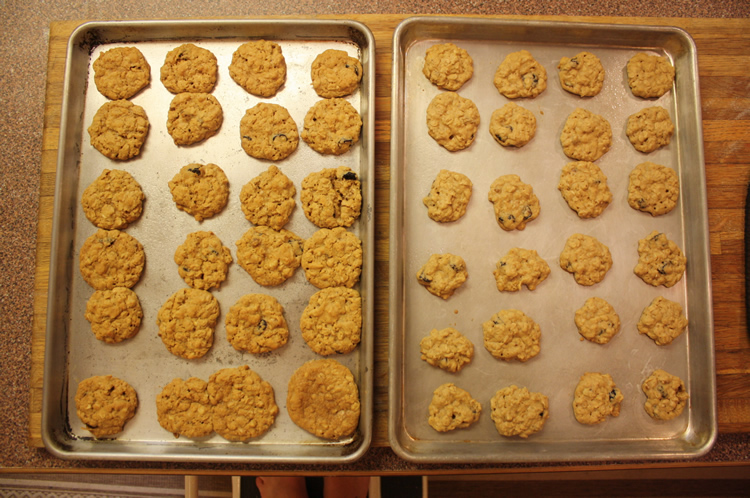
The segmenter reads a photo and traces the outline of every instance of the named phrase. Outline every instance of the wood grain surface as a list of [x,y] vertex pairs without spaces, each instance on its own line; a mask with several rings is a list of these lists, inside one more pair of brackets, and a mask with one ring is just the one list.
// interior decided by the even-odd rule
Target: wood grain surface
[[[522,19],[675,26],[685,29],[695,39],[698,55],[707,179],[715,335],[719,432],[750,432],[750,340],[745,309],[744,274],[744,204],[750,169],[750,19],[718,19],[579,17],[523,17]],[[373,446],[387,446],[388,365],[389,167],[390,107],[393,31],[405,15],[353,15],[345,17],[365,23],[372,31],[376,40],[376,72],[375,229],[376,233],[375,274],[375,377]],[[82,21],[52,22],[50,30],[41,173],[31,368],[29,445],[41,447],[41,406],[44,368],[45,329],[55,177],[67,41],[71,33]]]

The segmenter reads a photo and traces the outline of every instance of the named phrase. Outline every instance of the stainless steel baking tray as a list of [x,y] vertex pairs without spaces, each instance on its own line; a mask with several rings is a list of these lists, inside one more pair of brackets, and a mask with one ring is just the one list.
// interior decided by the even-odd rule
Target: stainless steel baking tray
[[[394,32],[391,147],[390,346],[389,434],[390,446],[405,459],[426,463],[599,460],[691,457],[707,453],[716,436],[716,423],[710,259],[696,49],[688,34],[677,28],[469,18],[416,18],[406,19]],[[606,175],[615,200],[598,219],[580,220],[556,189],[561,169],[568,161],[558,139],[567,115],[579,106],[606,117],[613,128],[613,148],[597,162]],[[428,136],[425,118],[426,106],[439,91],[421,73],[426,48],[448,40],[466,49],[474,60],[474,76],[458,93],[476,102],[482,118],[475,142],[466,150],[449,153]],[[516,101],[536,115],[538,126],[535,138],[520,150],[505,149],[496,144],[488,130],[491,113],[508,101],[493,87],[494,72],[506,54],[526,48],[548,71],[548,88],[539,97]],[[484,349],[481,324],[501,309],[518,308],[538,322],[542,330],[541,353],[526,363],[497,361]],[[548,395],[550,416],[543,430],[526,440],[499,436],[490,417],[490,398],[498,390],[514,383]],[[635,165],[648,160],[677,169],[682,184],[679,206],[668,215],[654,218],[627,205],[628,174]],[[679,284],[669,289],[650,287],[632,273],[637,261],[637,241],[657,229],[679,244],[688,258],[687,272]],[[541,202],[541,215],[522,231],[505,232],[496,225],[487,195],[492,180],[510,172],[532,185]],[[580,376],[587,371],[609,372],[625,395],[621,414],[593,427],[577,423],[572,412],[573,391]],[[576,231],[594,236],[610,247],[614,264],[604,281],[592,287],[579,286],[559,265],[559,256],[567,238]],[[427,424],[428,407],[434,388],[449,381],[469,391],[484,407],[479,421],[469,428],[440,434]],[[465,216],[455,223],[439,224],[429,219],[422,201],[438,171],[444,168],[464,173],[473,181],[473,194]],[[551,267],[551,276],[533,291],[498,293],[492,273],[498,259],[513,247],[535,248]],[[646,414],[640,384],[655,368],[663,368],[685,380],[691,400],[683,415],[669,422],[655,422]],[[636,99],[628,89],[625,67],[629,58],[640,50],[668,56],[677,70],[674,89],[658,100]],[[475,344],[475,360],[456,375],[440,371],[420,359],[419,342],[431,329],[455,326]],[[625,134],[627,116],[649,105],[666,106],[677,128],[670,145],[649,155],[635,151]],[[635,328],[641,312],[658,294],[681,303],[690,322],[687,332],[668,346],[659,347]],[[431,253],[457,253],[466,260],[469,277],[463,287],[446,302],[428,293],[417,282],[415,274]],[[601,94],[586,100],[562,90],[556,73],[559,60],[585,49],[599,56],[607,73]],[[580,339],[573,320],[575,311],[591,296],[600,296],[612,304],[622,320],[621,332],[604,347]]]
[[[185,461],[335,463],[352,461],[362,456],[371,443],[372,413],[373,314],[373,235],[375,48],[372,33],[363,24],[342,20],[269,20],[98,22],[83,24],[71,34],[67,55],[54,212],[47,326],[42,435],[49,451],[62,458]],[[296,427],[285,410],[287,384],[292,372],[304,362],[316,357],[301,338],[299,319],[308,299],[317,290],[307,282],[301,269],[280,287],[262,288],[236,263],[236,242],[250,226],[240,208],[239,194],[243,185],[267,168],[270,163],[251,158],[240,147],[239,122],[245,111],[261,100],[285,105],[301,130],[305,113],[318,100],[309,78],[313,57],[329,47],[343,50],[361,59],[365,73],[359,90],[347,98],[359,111],[363,120],[361,141],[342,156],[322,156],[301,142],[296,152],[277,164],[294,182],[299,193],[302,179],[311,172],[345,164],[360,174],[364,204],[360,220],[350,229],[363,240],[364,267],[358,288],[363,298],[363,340],[354,352],[336,357],[352,370],[361,392],[361,416],[358,430],[349,438],[333,442],[321,440]],[[129,170],[143,188],[146,198],[143,217],[125,230],[145,245],[146,269],[136,288],[145,315],[140,332],[132,339],[113,346],[96,341],[84,316],[85,304],[93,290],[81,279],[77,256],[83,241],[97,229],[83,216],[79,201],[83,190],[105,167]],[[155,397],[172,378],[195,376],[206,380],[215,370],[247,364],[273,385],[280,412],[273,427],[263,436],[245,443],[231,443],[216,435],[200,440],[176,439],[157,424]],[[235,260],[221,289],[213,293],[220,303],[221,312],[212,350],[200,360],[187,361],[168,353],[157,334],[156,313],[170,295],[184,286],[173,262],[174,251],[190,232],[210,229],[229,247]],[[152,125],[144,148],[138,158],[125,162],[110,161],[90,146],[86,130],[95,112],[106,100],[95,88],[91,64],[102,50],[125,45],[138,46],[151,66],[151,84],[130,100],[144,108]],[[165,129],[171,95],[159,81],[159,70],[168,51],[187,41],[209,49],[218,58],[219,76],[213,94],[223,106],[224,122],[218,134],[192,147],[176,147]],[[256,356],[235,351],[227,340],[223,321],[230,306],[243,294],[254,292],[270,294],[282,303],[290,330],[289,344],[274,352]],[[137,391],[140,403],[135,416],[114,440],[93,440],[77,416],[73,400],[78,382],[92,375],[112,374],[129,382]],[[219,164],[230,180],[230,201],[221,214],[200,223],[174,206],[167,183],[181,167],[192,162]],[[231,79],[227,68],[238,45],[253,39],[273,40],[281,45],[288,67],[287,83],[274,98],[262,99],[248,94]],[[306,239],[316,230],[298,205],[287,228]]]

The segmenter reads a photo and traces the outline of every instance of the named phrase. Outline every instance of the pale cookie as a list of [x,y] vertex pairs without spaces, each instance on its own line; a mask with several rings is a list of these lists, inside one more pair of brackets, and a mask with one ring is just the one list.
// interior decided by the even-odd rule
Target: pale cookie
[[451,43],[443,43],[431,46],[426,50],[422,72],[429,81],[441,89],[452,91],[457,91],[473,76],[473,60],[466,50]]
[[575,312],[574,320],[580,335],[587,340],[599,344],[606,344],[619,332],[621,323],[618,315],[614,309],[608,302],[601,298],[597,297],[591,297],[585,301],[584,305]]
[[620,406],[624,397],[622,393],[616,386],[611,375],[598,373],[586,372],[580,379],[575,389],[573,405],[574,414],[577,421],[583,424],[592,425],[603,422],[607,416],[617,417],[620,412]]
[[453,327],[448,327],[441,330],[433,329],[420,342],[421,359],[431,365],[452,373],[458,372],[472,360],[474,355],[474,347],[471,341]]
[[493,203],[496,221],[501,228],[507,231],[524,229],[527,223],[536,219],[540,212],[540,205],[537,196],[533,193],[533,189],[530,185],[523,183],[517,174],[502,175],[492,182],[488,195],[488,200]]
[[210,349],[213,343],[215,326],[219,315],[219,301],[207,291],[190,288],[185,288],[177,291],[166,301],[158,311],[156,323],[159,329],[158,333],[163,343],[172,354],[187,359],[195,359],[204,356]]
[[663,56],[650,55],[645,53],[638,53],[629,60],[627,67],[628,83],[634,96],[645,98],[651,98],[660,97],[666,93],[672,88],[675,77],[675,70],[667,57]]
[[653,418],[659,420],[670,420],[680,415],[683,411],[689,398],[684,383],[678,376],[672,375],[661,369],[656,369],[642,384],[642,389],[647,397],[644,407],[647,413]]
[[250,229],[236,242],[237,250],[237,261],[243,269],[247,271],[256,283],[265,286],[273,286],[280,285],[293,275],[296,269],[300,266],[303,250],[303,240],[295,234],[285,229],[277,230],[263,226],[258,226]]
[[217,59],[211,51],[197,46],[191,43],[185,43],[168,52],[160,71],[160,79],[167,90],[174,94],[186,92],[197,93],[208,93],[214,89],[217,79],[218,68]]
[[186,380],[176,378],[169,382],[156,397],[157,419],[162,428],[170,432],[176,437],[182,436],[190,438],[199,438],[207,436],[213,432],[213,426],[210,401],[207,390],[208,382],[195,377],[191,377]]
[[150,83],[150,66],[140,51],[134,47],[116,47],[101,53],[93,64],[95,84],[100,93],[111,100],[129,99]]
[[629,140],[636,150],[646,153],[649,153],[661,147],[668,145],[674,132],[674,125],[671,120],[668,112],[665,108],[657,106],[653,106],[641,110],[629,116],[627,122],[626,133]]
[[285,83],[287,70],[285,59],[280,46],[274,42],[263,40],[247,42],[239,46],[233,54],[231,63],[229,67],[229,74],[234,81],[251,94],[263,97],[270,97],[276,94],[281,86]]
[[178,209],[184,211],[192,216],[198,221],[211,217],[222,211],[228,202],[229,192],[229,184],[227,176],[220,167],[212,163],[202,164],[193,163],[183,167],[168,183],[172,197]]
[[268,431],[273,424],[278,413],[279,409],[275,402],[273,387],[247,366],[247,365],[234,368],[224,368],[211,375],[208,382],[208,391],[210,402],[212,406],[212,421],[214,430],[221,436],[230,441],[244,441],[261,436]]
[[325,439],[336,440],[353,435],[359,424],[361,407],[358,387],[351,371],[345,366],[333,359],[320,359],[306,362],[295,371],[289,381],[286,406],[291,419],[298,426],[314,435]]
[[310,108],[305,117],[301,138],[314,150],[321,154],[340,155],[348,151],[352,146],[358,142],[362,125],[361,117],[352,104],[341,98],[319,100]]
[[304,251],[302,257],[302,264],[307,280],[312,284],[320,289],[341,286],[351,288],[359,281],[363,262],[362,242],[356,235],[341,227],[330,229],[320,229],[304,242]]
[[261,294],[248,294],[243,296],[230,308],[225,320],[228,341],[237,351],[245,351],[255,354],[266,353],[277,349],[285,345],[288,341],[289,333],[283,307],[274,297]]
[[254,158],[278,161],[285,159],[296,150],[299,142],[299,135],[296,123],[286,108],[276,104],[261,102],[246,111],[240,122],[240,130],[241,146],[246,153]]
[[673,210],[679,198],[680,190],[678,176],[674,169],[664,166],[649,162],[644,162],[635,167],[629,175],[628,198],[629,205],[634,209],[650,213],[653,216],[663,215]]
[[496,263],[496,268],[493,273],[495,278],[497,287],[499,291],[520,291],[524,284],[529,290],[533,290],[550,275],[551,269],[544,259],[541,258],[535,250],[529,250],[521,248],[513,248]]
[[494,84],[500,93],[508,98],[531,98],[535,97],[544,91],[547,85],[547,76],[546,69],[532,57],[528,51],[522,50],[507,55],[496,71],[494,78]]
[[472,398],[469,392],[456,386],[452,383],[447,383],[440,386],[433,392],[433,396],[428,408],[429,415],[428,422],[431,427],[439,432],[446,432],[461,428],[467,428],[478,420],[481,414],[482,407],[478,401]]
[[80,271],[85,281],[96,290],[112,289],[116,287],[132,288],[139,281],[145,265],[145,254],[142,246],[139,241],[127,233],[116,230],[108,230],[99,229],[96,233],[87,238],[83,244],[79,255]]
[[429,217],[435,221],[444,223],[456,221],[464,215],[471,197],[473,184],[468,177],[460,173],[442,169],[438,174],[433,182],[429,193],[427,197],[423,198],[423,203],[427,208]]
[[602,89],[605,76],[605,71],[599,58],[595,55],[587,51],[583,51],[570,58],[566,57],[562,57],[558,65],[558,73],[560,82],[563,89],[571,93],[584,97],[589,97],[597,95]]
[[610,149],[612,142],[612,133],[610,123],[603,117],[581,108],[576,108],[567,118],[561,133],[560,139],[565,155],[572,159],[580,161],[596,161]]
[[509,102],[492,113],[489,129],[490,133],[499,144],[505,147],[511,146],[516,147],[521,147],[528,143],[534,136],[536,131],[536,118],[532,112],[518,105],[513,102]]
[[424,286],[433,295],[446,299],[452,296],[455,291],[465,282],[468,277],[465,261],[459,256],[448,253],[442,254],[432,254],[428,260],[420,269],[416,275],[418,283]]
[[91,145],[106,157],[116,160],[127,160],[139,155],[149,130],[149,121],[143,108],[125,100],[118,100],[104,103],[96,112],[88,129]]
[[198,93],[184,92],[175,96],[170,103],[167,122],[167,130],[172,137],[175,145],[191,145],[202,141],[216,134],[223,123],[223,110],[218,100],[212,95],[208,93]]
[[108,229],[123,229],[142,215],[144,195],[141,187],[131,174],[125,171],[104,169],[100,176],[85,189],[82,195],[81,204],[85,215],[90,222],[99,228]]
[[128,383],[111,375],[94,376],[81,381],[78,385],[75,397],[76,412],[78,416],[85,425],[84,429],[89,430],[97,439],[118,434],[123,430],[124,426],[134,415],[138,405],[138,400],[136,392]]
[[314,90],[320,97],[327,98],[343,97],[352,93],[357,89],[363,75],[363,68],[361,63],[357,58],[349,56],[345,51],[332,49],[328,49],[317,56],[311,66],[311,77]]
[[549,416],[549,402],[547,396],[537,392],[531,392],[525,387],[520,388],[515,385],[498,390],[491,399],[491,417],[499,434],[506,437],[519,436],[524,439],[533,434],[542,430],[545,423]]
[[188,234],[184,242],[177,249],[174,255],[174,261],[178,267],[178,271],[183,280],[191,287],[198,289],[207,290],[220,287],[221,283],[226,279],[229,266],[233,262],[230,250],[222,244],[221,240],[211,231],[198,231]]
[[569,162],[564,168],[557,187],[569,207],[577,213],[580,218],[593,218],[599,216],[612,201],[613,197],[607,183],[607,178],[599,167],[594,163],[586,161]]
[[578,284],[588,286],[601,282],[613,264],[609,248],[592,236],[576,233],[569,237],[560,256],[560,265],[562,269],[572,274]]
[[432,99],[426,111],[426,121],[429,135],[440,145],[450,151],[458,151],[469,147],[475,139],[480,120],[478,108],[472,101],[453,92],[443,92]]
[[108,343],[118,343],[136,335],[139,330],[143,314],[140,302],[135,292],[125,287],[116,287],[112,289],[95,291],[86,303],[85,319],[90,322],[92,331],[98,340]]
[[268,226],[276,230],[282,229],[287,223],[295,206],[296,189],[292,181],[275,165],[270,165],[267,170],[249,181],[242,189],[240,195],[241,207],[246,219],[255,225]]
[[341,166],[336,168],[327,168],[320,171],[311,173],[304,178],[301,185],[300,201],[304,212],[309,221],[321,228],[350,227],[360,216],[362,202],[361,187],[357,174],[348,167]]
[[645,334],[660,346],[669,344],[683,333],[689,322],[684,315],[683,310],[679,303],[671,301],[663,297],[659,296],[654,299],[643,311],[638,322],[637,327],[640,334]]
[[536,356],[540,351],[541,329],[535,321],[519,310],[509,309],[499,311],[488,320],[482,324],[484,345],[488,352],[497,359],[508,360],[516,359],[524,362]]
[[683,254],[679,247],[664,234],[654,230],[645,238],[639,240],[638,245],[639,259],[634,271],[643,281],[653,286],[662,285],[666,287],[672,287],[681,279],[685,271],[687,259]]
[[303,338],[309,347],[318,354],[325,356],[336,354],[345,354],[354,350],[361,341],[362,317],[362,300],[358,291],[344,287],[332,287],[318,290],[310,299],[301,316],[300,323]]

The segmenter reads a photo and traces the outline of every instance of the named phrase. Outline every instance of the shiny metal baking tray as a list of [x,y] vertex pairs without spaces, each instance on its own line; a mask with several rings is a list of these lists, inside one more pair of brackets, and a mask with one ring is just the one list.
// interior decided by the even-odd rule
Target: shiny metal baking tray
[[[688,34],[678,28],[469,18],[414,18],[405,20],[395,31],[393,45],[391,171],[389,443],[404,459],[424,463],[565,461],[691,457],[706,453],[717,434],[709,246],[696,47]],[[613,146],[597,163],[606,174],[614,200],[597,219],[580,220],[556,189],[561,169],[568,161],[558,140],[567,115],[579,106],[606,117],[613,128]],[[465,48],[474,59],[474,76],[457,92],[477,103],[481,120],[476,140],[468,149],[450,153],[428,136],[425,115],[430,100],[440,92],[421,73],[426,48],[447,40]],[[521,149],[501,148],[488,133],[491,112],[508,102],[493,86],[494,71],[508,53],[525,48],[548,70],[548,88],[539,97],[515,101],[535,114],[538,126],[535,138]],[[497,361],[484,349],[481,324],[500,309],[521,309],[541,326],[541,354],[525,363]],[[491,419],[490,399],[497,390],[514,383],[548,395],[550,416],[542,431],[526,439],[500,437]],[[648,160],[677,169],[682,186],[677,209],[656,219],[627,206],[628,174],[635,165]],[[673,288],[652,288],[634,275],[638,240],[655,229],[664,232],[681,247],[689,260],[684,278]],[[522,231],[505,232],[497,226],[487,194],[494,178],[513,173],[532,186],[541,203],[541,214]],[[588,370],[610,373],[624,394],[621,414],[593,427],[576,422],[572,409],[573,393],[579,377]],[[576,231],[594,236],[610,247],[614,265],[603,281],[592,287],[579,286],[559,265],[559,256],[567,238]],[[455,223],[439,224],[429,219],[422,201],[440,168],[462,172],[473,181],[473,193],[466,215]],[[467,390],[483,407],[479,421],[468,428],[440,434],[427,424],[428,408],[434,388],[449,381]],[[498,293],[492,273],[498,260],[512,247],[535,248],[551,267],[551,275],[533,291]],[[676,68],[675,88],[657,101],[635,98],[628,89],[625,65],[639,50],[668,56]],[[645,413],[641,382],[657,367],[682,377],[690,393],[689,405],[681,416],[669,422],[656,422]],[[438,370],[420,359],[419,342],[431,329],[454,326],[474,343],[475,359],[457,375]],[[627,116],[650,105],[666,106],[677,129],[669,146],[645,155],[633,149],[625,134]],[[687,331],[669,346],[659,347],[635,328],[641,312],[658,294],[682,304],[690,323]],[[466,261],[469,280],[446,302],[428,293],[417,283],[416,273],[432,252],[460,254]],[[557,64],[563,56],[571,57],[584,49],[600,57],[607,73],[601,94],[585,99],[563,91],[557,76]],[[573,321],[575,311],[591,296],[600,296],[611,303],[623,321],[620,333],[606,346],[581,340]]]
[[[178,461],[332,463],[350,462],[362,456],[371,442],[372,422],[374,189],[374,112],[375,50],[373,34],[362,24],[346,20],[260,20],[99,22],[83,24],[73,32],[68,45],[55,199],[47,326],[42,435],[49,451],[62,458]],[[280,287],[262,288],[236,263],[236,242],[250,227],[240,208],[239,194],[243,185],[269,167],[270,162],[253,159],[240,148],[239,123],[246,110],[262,100],[286,106],[300,130],[307,110],[319,99],[312,87],[309,68],[316,55],[329,47],[344,50],[363,61],[364,75],[359,90],[347,98],[362,115],[363,125],[360,142],[342,156],[322,156],[301,141],[296,152],[276,164],[297,186],[297,206],[286,228],[307,239],[317,228],[307,220],[298,202],[302,179],[313,171],[345,165],[360,173],[363,198],[362,216],[351,229],[363,241],[364,265],[358,289],[363,297],[363,340],[353,352],[336,358],[352,370],[361,393],[361,416],[358,429],[352,437],[333,442],[321,440],[294,425],[286,411],[287,384],[294,369],[316,356],[302,339],[298,321],[309,298],[317,289],[308,283],[301,268]],[[129,170],[143,188],[146,198],[143,217],[125,230],[144,244],[147,268],[135,289],[144,310],[143,324],[136,337],[112,346],[96,341],[84,316],[86,302],[93,291],[82,279],[78,267],[78,254],[84,240],[97,230],[84,216],[79,202],[83,190],[105,167]],[[201,440],[177,439],[157,424],[155,397],[172,378],[194,376],[207,380],[216,370],[247,364],[273,385],[280,414],[267,434],[245,443],[230,443],[216,434]],[[200,360],[186,360],[169,354],[157,334],[156,315],[161,305],[176,291],[185,286],[173,261],[174,251],[191,231],[212,230],[232,252],[234,260],[227,280],[215,294],[221,310],[212,350]],[[130,100],[144,108],[152,125],[140,156],[127,162],[110,161],[90,146],[86,130],[96,110],[106,101],[94,85],[91,64],[102,50],[125,45],[138,46],[151,66],[151,84]],[[189,41],[212,51],[218,59],[219,75],[213,94],[223,106],[224,122],[218,134],[194,146],[176,147],[166,129],[167,113],[172,96],[159,81],[159,71],[169,50]],[[112,374],[129,382],[139,394],[139,409],[115,440],[94,440],[78,418],[73,400],[78,382],[91,375]],[[265,293],[276,297],[283,306],[290,331],[289,344],[278,350],[258,356],[235,351],[227,340],[224,319],[231,305],[246,293]],[[231,182],[229,203],[220,214],[200,223],[174,206],[167,183],[182,166],[194,162],[219,164]],[[227,68],[238,45],[253,39],[273,40],[281,45],[288,67],[287,81],[276,96],[264,100],[249,94],[231,79]]]

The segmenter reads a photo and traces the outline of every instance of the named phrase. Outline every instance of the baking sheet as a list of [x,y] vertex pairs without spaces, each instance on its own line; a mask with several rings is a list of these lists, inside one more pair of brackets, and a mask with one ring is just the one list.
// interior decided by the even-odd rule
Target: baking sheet
[[[715,382],[706,196],[695,46],[689,36],[678,28],[456,18],[411,18],[400,24],[394,35],[391,156],[390,355],[389,441],[401,457],[421,463],[456,462],[555,461],[592,459],[673,458],[701,455],[709,450],[716,436]],[[581,220],[567,205],[557,189],[561,169],[568,160],[558,140],[566,118],[578,106],[606,117],[613,129],[613,147],[597,162],[607,177],[614,200],[599,218]],[[466,49],[474,60],[474,75],[457,93],[474,101],[481,113],[476,141],[468,148],[451,154],[428,136],[425,118],[428,103],[441,92],[421,72],[426,48],[448,40]],[[547,69],[548,88],[534,99],[515,99],[516,103],[533,112],[537,120],[537,135],[522,149],[500,147],[488,132],[491,112],[509,101],[493,87],[494,72],[508,53],[526,48]],[[482,324],[500,309],[521,309],[541,326],[541,354],[525,363],[496,360],[483,347]],[[498,389],[515,384],[547,395],[550,415],[542,431],[526,439],[500,437],[491,418],[490,399]],[[633,167],[647,160],[674,168],[679,174],[682,192],[676,209],[658,218],[633,210],[627,203],[628,176]],[[678,284],[668,289],[645,284],[632,272],[638,260],[637,243],[654,229],[665,233],[682,248],[688,259],[687,272]],[[487,194],[493,179],[512,172],[532,186],[541,203],[541,214],[522,231],[505,232],[497,225]],[[620,415],[593,427],[576,422],[572,410],[573,392],[580,376],[588,371],[610,373],[625,396]],[[558,262],[567,237],[578,232],[594,236],[610,248],[614,264],[602,282],[590,287],[579,286]],[[449,381],[466,390],[483,405],[479,421],[468,428],[440,434],[428,425],[428,406],[435,388]],[[474,184],[466,215],[454,223],[439,224],[429,219],[422,202],[440,168],[464,173]],[[640,100],[629,92],[625,67],[630,57],[641,51],[668,56],[677,70],[674,89],[659,99]],[[683,378],[691,398],[682,416],[667,422],[653,421],[643,409],[642,381],[657,367]],[[552,272],[534,291],[498,292],[492,273],[498,260],[514,247],[537,250]],[[456,327],[474,343],[474,361],[455,375],[421,361],[419,342],[432,328]],[[653,104],[667,108],[676,128],[670,145],[647,155],[634,150],[625,134],[627,116]],[[659,347],[635,328],[642,310],[658,295],[680,303],[690,323],[685,333],[668,346]],[[556,71],[559,60],[588,49],[602,60],[606,73],[603,90],[594,98],[582,98],[562,90]],[[432,253],[456,253],[466,260],[468,281],[447,301],[432,295],[416,282],[416,273]],[[593,295],[604,298],[615,308],[622,322],[619,334],[605,346],[581,340],[573,319],[576,310]]]
[[[48,450],[62,458],[317,463],[336,463],[357,460],[370,445],[372,421],[373,192],[374,110],[374,40],[367,26],[348,21],[240,20],[236,21],[161,21],[90,23],[82,25],[71,36],[68,49],[56,191],[48,315],[43,414],[43,437]],[[306,239],[319,229],[306,219],[298,200],[302,179],[313,171],[345,165],[360,174],[363,198],[362,215],[350,230],[363,241],[364,265],[358,288],[363,298],[362,342],[353,352],[335,357],[352,371],[360,390],[361,414],[358,430],[350,437],[337,441],[321,440],[293,424],[286,411],[287,385],[293,371],[307,361],[320,358],[304,343],[298,322],[311,295],[319,289],[308,283],[301,267],[281,286],[261,287],[237,264],[236,242],[251,226],[242,213],[239,196],[242,186],[269,167],[274,163],[295,183],[297,206],[285,228]],[[86,302],[94,291],[81,278],[77,257],[84,240],[98,229],[84,217],[80,203],[82,192],[106,168],[128,170],[141,185],[146,197],[143,216],[124,230],[144,244],[147,266],[135,290],[145,313],[138,335],[115,346],[97,341],[84,317]],[[239,122],[247,109],[262,101],[286,106],[301,132],[306,111],[320,99],[311,87],[310,66],[316,55],[329,48],[340,49],[361,60],[365,72],[359,90],[346,98],[361,114],[363,125],[360,142],[342,156],[323,156],[301,141],[293,155],[277,163],[251,158],[240,146]],[[206,379],[219,369],[246,364],[272,385],[280,412],[268,433],[245,443],[232,443],[215,434],[198,440],[174,437],[157,423],[155,398],[173,377]],[[170,354],[157,335],[156,316],[159,308],[176,290],[187,287],[178,274],[172,255],[189,233],[199,230],[212,230],[231,251],[234,260],[225,283],[211,293],[219,300],[221,310],[211,351],[201,359],[187,360]],[[151,84],[129,100],[145,109],[151,124],[142,154],[126,163],[110,160],[91,147],[86,130],[98,108],[108,100],[95,89],[91,65],[101,52],[117,46],[138,46],[151,66]],[[183,43],[194,43],[215,53],[220,71],[213,94],[223,106],[224,122],[217,135],[192,146],[176,147],[165,128],[171,95],[158,79],[167,52]],[[76,414],[74,398],[78,382],[90,376],[110,374],[128,381],[139,394],[139,409],[115,440],[94,440]],[[230,307],[244,294],[261,293],[273,296],[282,304],[290,332],[289,343],[274,352],[258,355],[236,351],[227,341],[224,320]],[[220,214],[201,222],[175,207],[167,183],[185,164],[212,162],[222,167],[230,182],[229,202]],[[249,94],[232,80],[227,71],[234,51],[244,42],[256,39],[273,40],[281,45],[287,64],[287,82],[273,98],[262,98]]]

